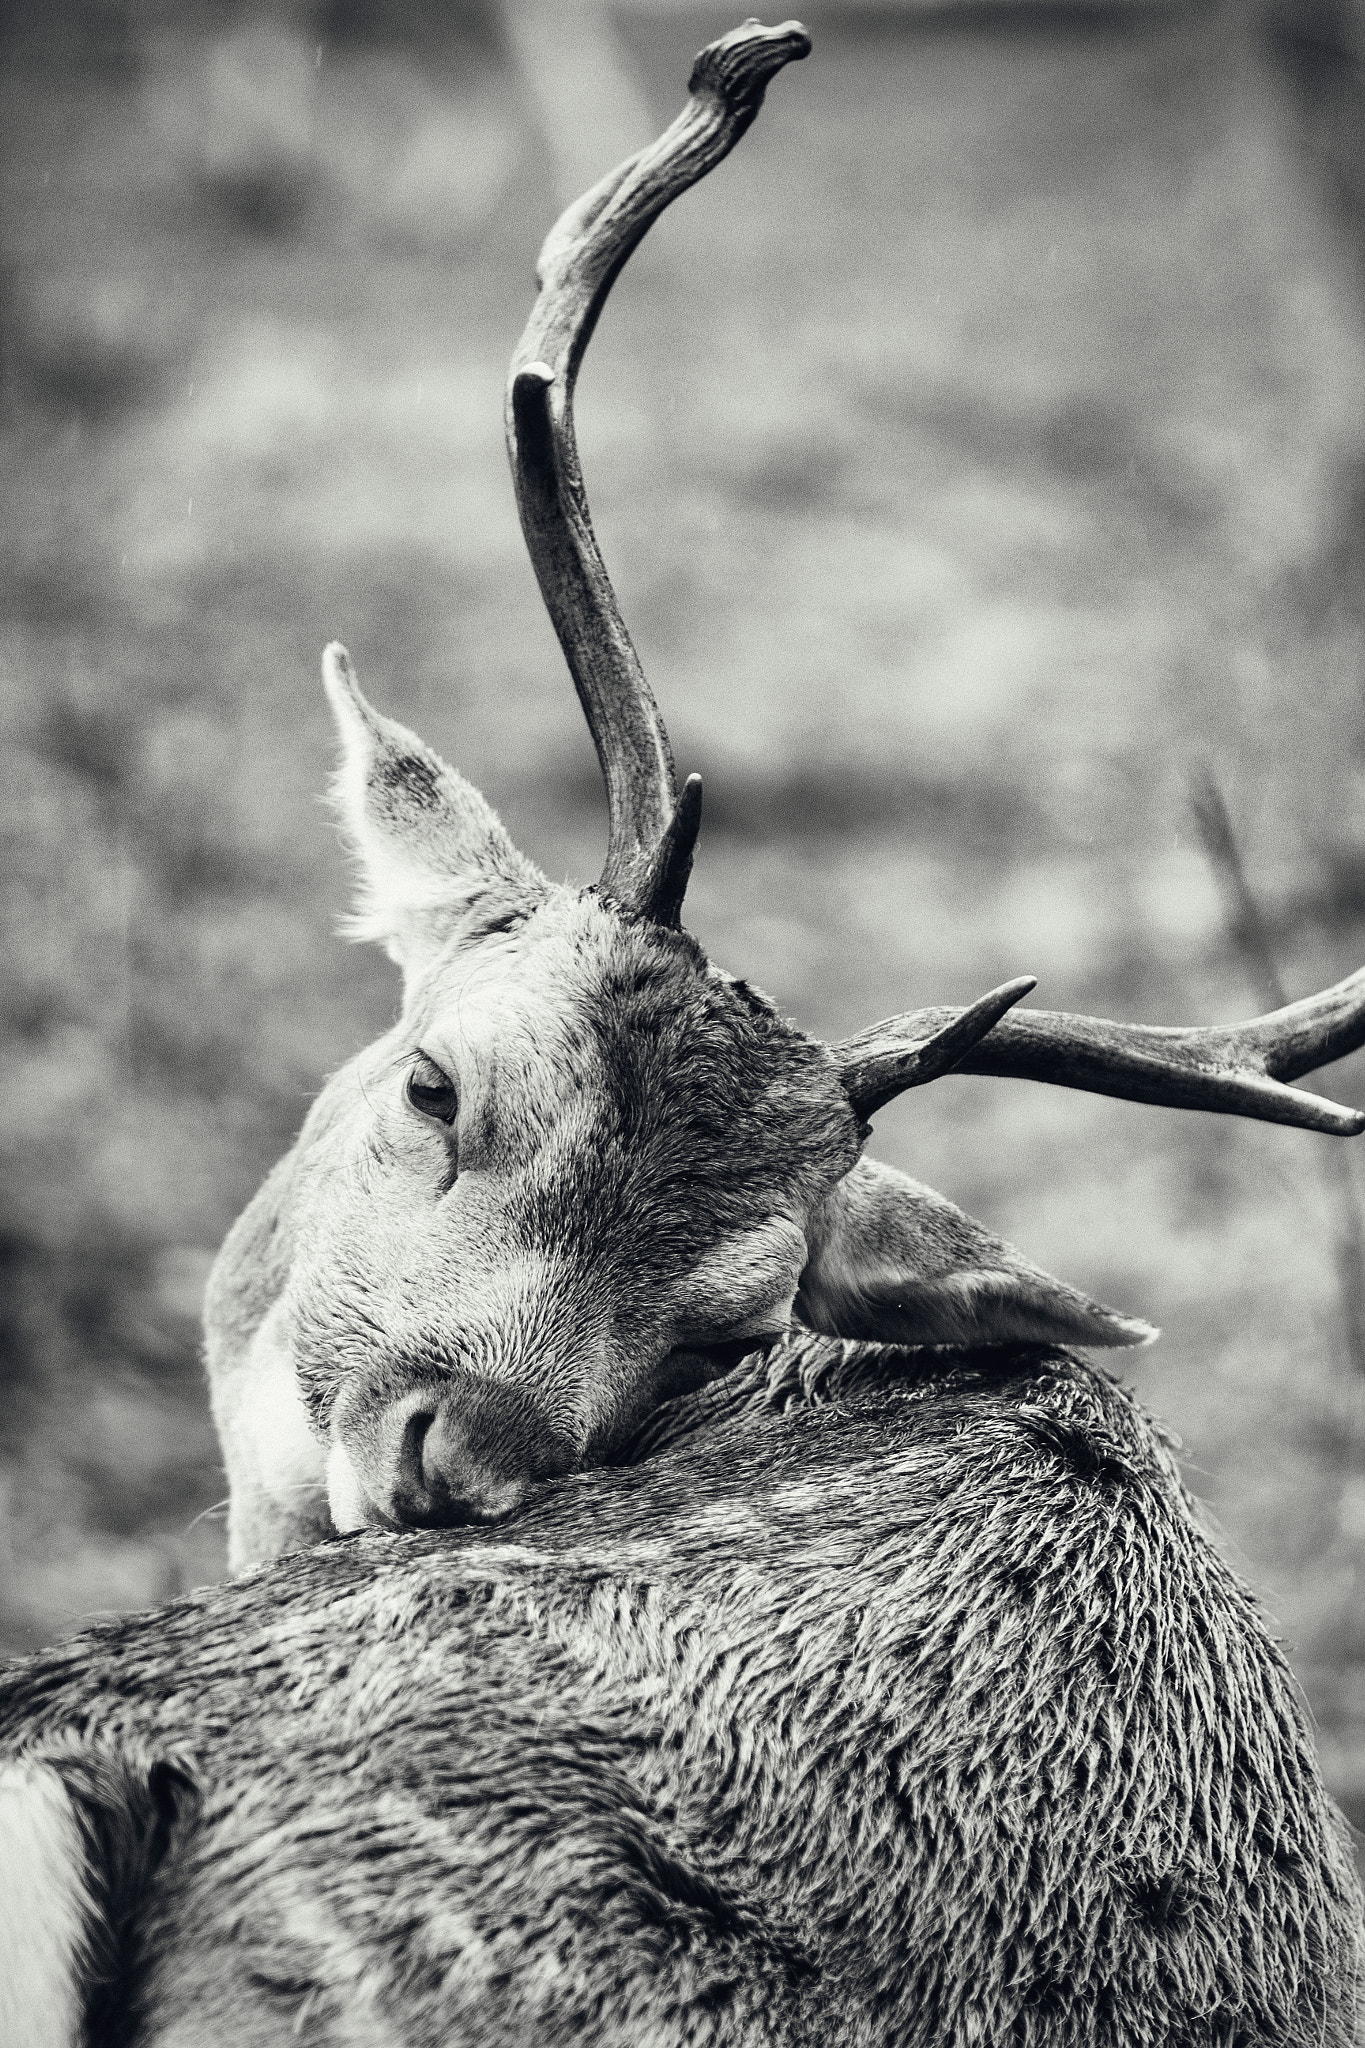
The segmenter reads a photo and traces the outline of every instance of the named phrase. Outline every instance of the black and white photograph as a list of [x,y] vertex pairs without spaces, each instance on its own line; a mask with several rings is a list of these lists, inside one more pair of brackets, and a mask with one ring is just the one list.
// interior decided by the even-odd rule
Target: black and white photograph
[[2,0],[0,79],[0,2048],[1357,2048],[1365,2022],[1365,293],[1365,0],[816,0],[799,21],[655,0]]

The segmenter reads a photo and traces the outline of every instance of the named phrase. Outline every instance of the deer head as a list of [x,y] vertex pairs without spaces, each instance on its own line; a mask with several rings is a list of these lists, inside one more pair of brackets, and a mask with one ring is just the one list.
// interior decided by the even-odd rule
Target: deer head
[[266,1257],[281,1274],[275,1328],[328,1457],[330,1516],[340,1529],[495,1520],[513,1510],[536,1479],[609,1460],[660,1401],[703,1382],[800,1321],[830,1335],[920,1344],[1139,1343],[1153,1333],[1044,1274],[932,1191],[860,1157],[871,1115],[899,1093],[951,1071],[1015,1075],[1149,1101],[1227,1110],[1330,1130],[1360,1131],[1365,1119],[1282,1085],[1365,1037],[1365,973],[1324,996],[1231,1031],[1169,1031],[1016,1009],[1033,982],[1023,977],[969,1005],[900,1015],[843,1044],[819,1044],[779,1016],[761,993],[712,964],[680,924],[702,809],[698,777],[677,788],[671,750],[593,538],[573,433],[574,377],[613,280],[661,210],[721,160],[755,117],[772,75],[810,48],[801,26],[747,24],[700,53],[684,111],[661,139],[607,176],[557,222],[539,257],[540,294],[510,369],[506,428],[521,520],[535,569],[598,749],[610,810],[609,848],[601,878],[583,890],[552,885],[516,850],[485,800],[409,731],[369,706],[341,646],[328,648],[323,669],[344,752],[335,797],[360,873],[352,935],[383,944],[404,974],[400,1020],[326,1087],[280,1176]]

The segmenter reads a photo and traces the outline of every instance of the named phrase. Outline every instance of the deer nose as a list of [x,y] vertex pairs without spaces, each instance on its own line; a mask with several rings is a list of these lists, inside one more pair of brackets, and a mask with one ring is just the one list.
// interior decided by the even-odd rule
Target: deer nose
[[515,1512],[532,1489],[531,1475],[523,1469],[502,1469],[503,1463],[488,1446],[480,1446],[481,1431],[470,1427],[454,1398],[449,1398],[435,1411],[421,1441],[415,1517],[437,1526],[463,1522],[495,1522]]
[[496,1392],[461,1387],[445,1391],[424,1389],[391,1402],[363,1428],[343,1433],[347,1451],[366,1497],[384,1521],[398,1528],[449,1526],[500,1521],[520,1507],[534,1484],[528,1445],[515,1417],[502,1418]]

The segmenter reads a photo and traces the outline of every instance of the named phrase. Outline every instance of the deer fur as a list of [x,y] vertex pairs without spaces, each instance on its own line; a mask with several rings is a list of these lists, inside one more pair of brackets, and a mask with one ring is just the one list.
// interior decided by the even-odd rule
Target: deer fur
[[0,1769],[0,2041],[36,2048],[64,2048],[78,2037],[89,1970],[84,1948],[93,1905],[86,1884],[84,1845],[76,1816],[55,1772],[22,1758]]
[[168,1759],[161,1856],[146,1857],[118,1939],[120,2004],[100,2038],[144,2048],[512,2044],[907,2044],[1033,2048],[1348,2048],[1361,1964],[1361,1903],[1342,1822],[1322,1789],[1298,1691],[1261,1614],[1199,1527],[1166,1448],[1129,1397],[1095,1366],[1044,1348],[903,1351],[804,1337],[657,1412],[620,1464],[545,1484],[508,1531],[371,1532],[321,1546],[151,1615],[108,1622],[0,1679],[0,1745],[77,1739],[138,1796],[152,1759]]

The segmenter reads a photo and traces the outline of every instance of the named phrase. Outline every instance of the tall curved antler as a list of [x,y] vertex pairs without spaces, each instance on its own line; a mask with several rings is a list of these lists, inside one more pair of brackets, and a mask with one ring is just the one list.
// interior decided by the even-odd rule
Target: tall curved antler
[[[951,1071],[1025,1078],[1146,1103],[1230,1113],[1346,1136],[1365,1133],[1365,1113],[1284,1085],[1365,1045],[1365,975],[1365,968],[1327,990],[1238,1025],[1183,1028],[1127,1024],[1083,1016],[1012,1008],[982,1034],[976,1031]],[[864,1119],[902,1092],[950,1069],[933,1051],[953,1029],[968,1025],[983,1010],[980,1002],[968,1011],[945,1007],[926,1008],[887,1020],[830,1048],[855,1111]]]
[[676,927],[700,822],[701,782],[693,775],[679,798],[667,734],[617,605],[591,526],[577,453],[572,406],[578,366],[614,280],[652,223],[671,202],[720,163],[753,122],[770,79],[788,62],[808,55],[810,36],[793,20],[770,30],[752,19],[699,53],[689,83],[690,101],[663,137],[616,168],[564,213],[545,241],[536,270],[540,292],[510,366],[506,411],[507,440],[522,527],[537,577],[592,732],[607,789],[610,822],[608,853],[599,886],[619,903]]

